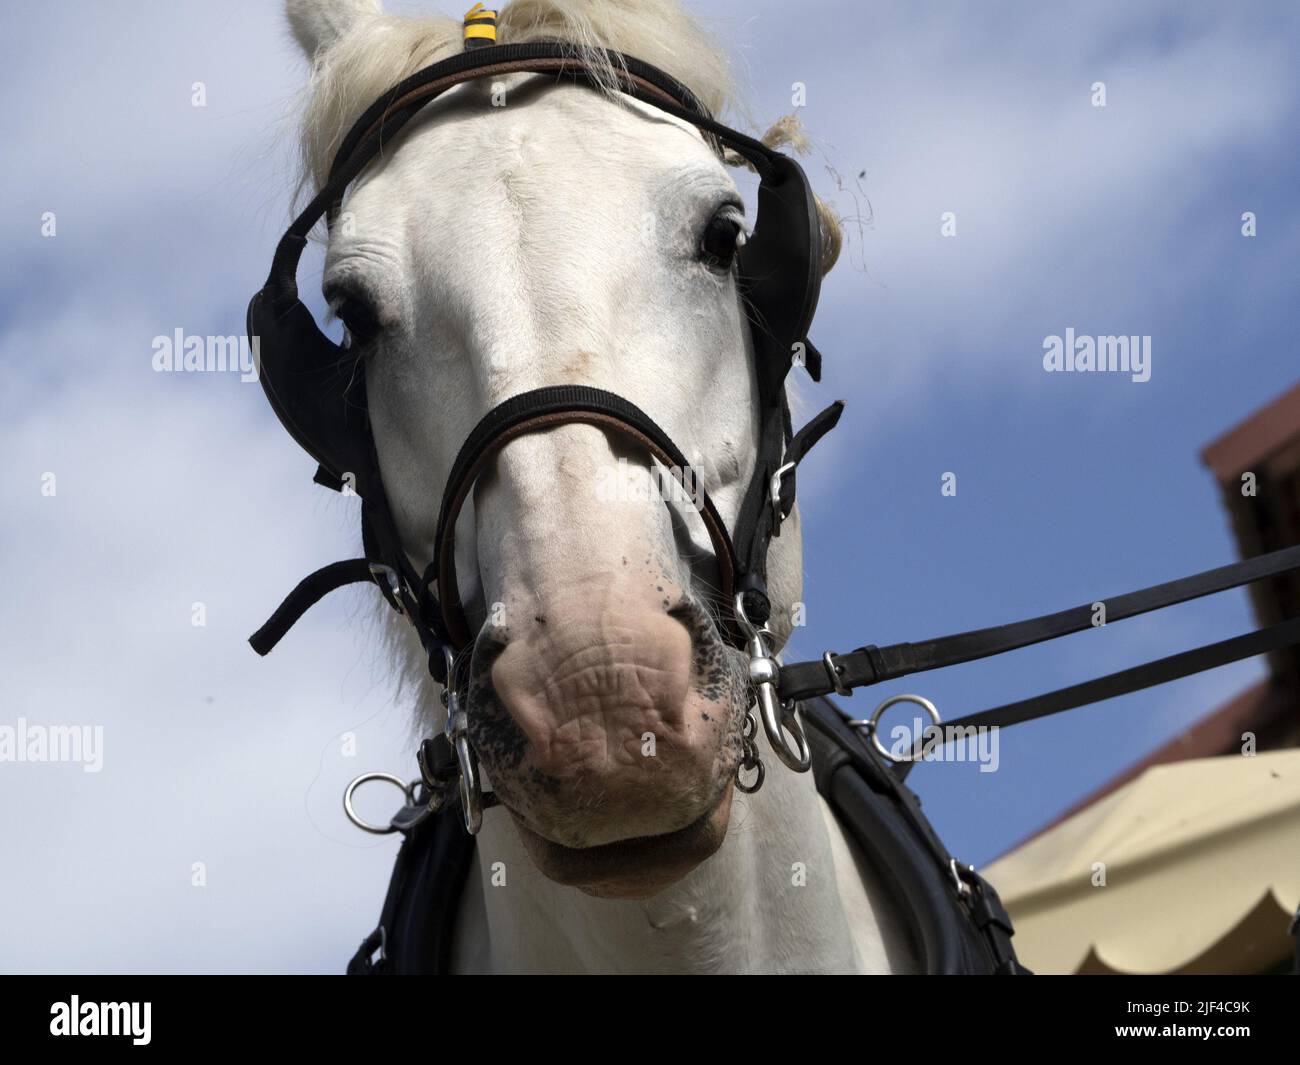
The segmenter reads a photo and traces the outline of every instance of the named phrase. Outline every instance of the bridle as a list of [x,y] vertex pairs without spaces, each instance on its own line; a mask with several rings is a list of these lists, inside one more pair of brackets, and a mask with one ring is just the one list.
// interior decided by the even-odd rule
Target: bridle
[[[492,798],[482,793],[463,700],[467,682],[461,653],[472,642],[454,573],[454,525],[477,478],[512,439],[576,422],[626,439],[660,463],[702,485],[679,448],[648,414],[615,393],[579,385],[555,385],[513,396],[483,416],[452,465],[439,513],[434,550],[422,572],[402,547],[380,475],[364,402],[364,375],[346,372],[357,356],[326,338],[297,294],[296,271],[308,234],[321,218],[333,219],[348,186],[425,105],[465,81],[525,72],[602,87],[612,71],[619,91],[696,126],[716,151],[737,151],[759,174],[758,215],[753,233],[738,255],[737,279],[748,309],[760,404],[757,459],[734,526],[729,530],[703,487],[693,494],[717,561],[720,598],[732,604],[732,616],[718,619],[723,637],[748,655],[748,676],[759,719],[777,759],[796,771],[806,771],[812,761],[797,709],[800,700],[854,689],[959,663],[973,661],[1096,627],[1096,603],[1020,622],[916,643],[870,646],[819,660],[782,665],[774,657],[765,561],[772,540],[794,507],[797,463],[839,419],[843,405],[837,401],[793,433],[783,383],[796,361],[820,380],[820,356],[807,337],[820,289],[820,224],[808,180],[792,158],[716,121],[683,84],[635,58],[607,52],[599,69],[560,41],[476,47],[416,72],[381,96],[355,123],[338,151],[325,185],[280,240],[265,285],[249,303],[249,336],[260,338],[260,377],[269,401],[290,434],[319,464],[315,481],[338,491],[350,487],[361,498],[364,557],[326,566],[301,582],[249,642],[259,654],[267,654],[303,613],[329,591],[351,583],[371,581],[417,633],[449,714],[443,733],[421,743],[421,780],[404,786],[398,778],[367,773],[348,788],[344,805],[356,824],[373,832],[407,830],[458,796],[466,831],[475,833]],[[1300,642],[1300,617],[1098,679],[960,718],[950,726],[1007,726],[1155,685]],[[1104,601],[1106,624],[1299,569],[1299,546]],[[350,803],[356,787],[368,779],[385,779],[403,788],[409,801],[386,829],[360,821]],[[741,790],[756,791],[763,781],[752,709],[746,714]],[[882,712],[899,697],[922,704],[937,723],[938,711],[919,696],[896,697],[855,725],[904,773],[912,757],[889,754],[875,738]]]
[[[326,183],[281,239],[266,283],[249,304],[248,331],[259,339],[261,380],[271,404],[290,433],[321,464],[315,480],[331,488],[351,487],[362,500],[364,558],[327,566],[303,580],[250,642],[265,655],[313,603],[341,585],[371,580],[418,632],[432,677],[443,686],[449,719],[443,735],[422,745],[422,779],[436,810],[457,780],[467,829],[477,831],[483,802],[461,702],[467,679],[457,666],[472,639],[457,585],[453,537],[458,516],[477,479],[504,446],[522,436],[573,423],[589,424],[622,438],[698,488],[691,496],[712,544],[721,601],[733,604],[734,616],[717,619],[724,638],[750,655],[751,674],[770,678],[759,684],[761,720],[779,759],[802,771],[809,767],[808,747],[793,706],[777,701],[766,570],[768,547],[794,506],[796,464],[838,420],[843,404],[836,402],[794,433],[784,393],[785,376],[798,360],[818,379],[821,358],[807,338],[820,287],[820,230],[815,199],[797,161],[715,121],[689,90],[667,74],[632,57],[607,52],[600,68],[561,42],[481,47],[446,59],[405,79],[370,106],[343,140]],[[322,334],[296,292],[296,269],[308,235],[320,218],[333,219],[348,186],[421,109],[453,87],[476,79],[529,71],[599,87],[612,71],[620,91],[695,125],[715,151],[732,150],[744,158],[760,176],[755,229],[738,254],[737,277],[750,317],[759,399],[757,459],[733,529],[729,529],[680,448],[650,416],[620,395],[583,385],[554,385],[513,396],[488,412],[469,435],[454,461],[443,495],[431,559],[418,573],[402,548],[381,479],[365,408],[363,375],[339,373],[351,357]],[[758,768],[749,744],[745,761],[752,772]]]

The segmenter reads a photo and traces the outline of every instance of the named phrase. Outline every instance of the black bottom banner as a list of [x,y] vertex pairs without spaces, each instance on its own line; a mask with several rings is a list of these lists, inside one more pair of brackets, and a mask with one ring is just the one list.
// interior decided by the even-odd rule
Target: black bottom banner
[[[657,1029],[679,1049],[685,1024],[708,1042],[746,1038],[760,1023],[782,1027],[797,1051],[810,1016],[824,1016],[817,1029],[839,1028],[846,1050],[862,1040],[864,1052],[896,1047],[899,1052],[924,1052],[927,1047],[996,1050],[1156,1045],[1182,1054],[1197,1044],[1218,1055],[1294,1049],[1300,1003],[1300,983],[1283,976],[1178,978],[878,978],[834,987],[823,981],[783,981],[781,989],[733,982],[714,991],[649,985],[645,980],[551,983],[544,987],[500,987],[481,980],[449,987],[418,979],[361,980],[323,977],[44,976],[3,978],[0,1011],[5,1050],[47,1051],[64,1045],[92,1052],[110,1043],[136,1051],[198,1049],[204,1051],[291,1048],[296,1051],[399,1050],[433,1053],[457,1035],[484,1048],[503,1037],[563,1054],[568,1040],[585,1051],[607,1053],[617,1044],[591,1042],[594,1034],[623,1028],[652,1044]],[[708,1022],[709,1000],[727,1023]],[[780,1002],[765,1009],[758,1005],[774,997]]]

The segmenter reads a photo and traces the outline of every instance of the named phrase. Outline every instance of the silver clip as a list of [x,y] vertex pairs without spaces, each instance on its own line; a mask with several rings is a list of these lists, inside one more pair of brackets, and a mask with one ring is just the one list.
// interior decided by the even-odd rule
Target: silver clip
[[[806,772],[811,766],[811,751],[793,705],[782,705],[777,690],[780,668],[771,651],[770,633],[765,625],[756,628],[748,619],[744,609],[742,592],[735,596],[734,608],[738,624],[746,638],[749,657],[749,679],[755,694],[765,732],[775,754],[789,768],[797,772]],[[792,748],[787,733],[795,741]]]
[[444,733],[456,754],[459,771],[459,786],[464,826],[469,835],[476,835],[482,826],[483,802],[476,755],[468,740],[468,717],[460,702],[460,695],[455,682],[454,657],[451,651],[444,646],[443,651],[446,667],[446,683],[443,695],[448,714]]

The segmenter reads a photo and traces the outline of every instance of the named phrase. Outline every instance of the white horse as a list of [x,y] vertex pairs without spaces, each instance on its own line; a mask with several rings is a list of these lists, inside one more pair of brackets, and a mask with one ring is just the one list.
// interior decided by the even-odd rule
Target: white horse
[[[666,505],[652,484],[651,460],[593,426],[569,424],[512,441],[480,480],[456,530],[458,582],[475,631],[469,721],[487,781],[504,804],[486,815],[458,921],[455,967],[463,971],[874,972],[915,969],[917,961],[896,912],[806,775],[788,773],[764,745],[766,786],[753,797],[733,792],[747,695],[744,657],[721,640],[703,577],[710,543],[690,511]],[[484,413],[507,397],[544,385],[579,383],[616,391],[648,412],[694,458],[723,517],[732,525],[757,454],[756,381],[732,260],[744,233],[744,203],[725,168],[694,127],[629,99],[535,75],[512,75],[502,84],[466,84],[426,109],[357,181],[328,247],[323,289],[364,355],[368,401],[385,486],[412,562],[429,557],[444,484],[458,447]],[[286,0],[291,28],[313,64],[302,137],[308,180],[319,183],[344,132],[370,101],[404,76],[461,48],[460,21],[385,16],[374,0]],[[726,104],[726,62],[679,5],[662,0],[516,0],[499,13],[502,43],[549,37],[631,53],[672,73],[715,112]],[[778,640],[801,592],[801,542],[795,514],[770,550],[769,581]],[[439,724],[440,706],[417,642],[398,619],[393,635],[428,728]]]

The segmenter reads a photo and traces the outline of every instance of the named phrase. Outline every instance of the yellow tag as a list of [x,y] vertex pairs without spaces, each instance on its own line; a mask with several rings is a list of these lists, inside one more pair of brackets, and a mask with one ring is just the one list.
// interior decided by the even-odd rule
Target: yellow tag
[[466,42],[496,42],[496,23],[497,11],[485,8],[483,3],[479,2],[465,14],[463,37]]

